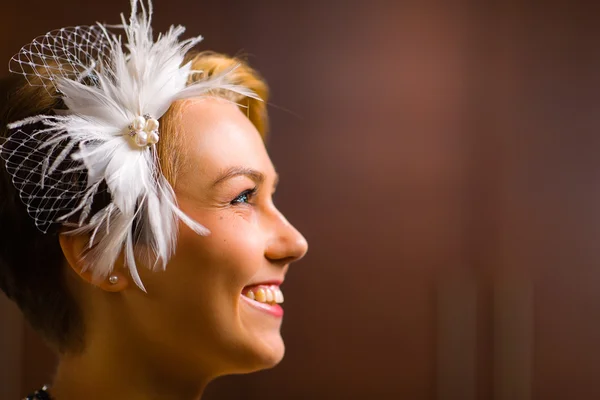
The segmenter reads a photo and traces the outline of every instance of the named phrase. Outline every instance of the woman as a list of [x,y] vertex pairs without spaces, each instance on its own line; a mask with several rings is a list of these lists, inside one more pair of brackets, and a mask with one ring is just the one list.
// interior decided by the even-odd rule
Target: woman
[[0,286],[19,306],[26,318],[61,355],[51,388],[40,390],[28,398],[77,399],[199,399],[207,383],[219,376],[256,371],[276,365],[285,354],[281,333],[283,295],[280,288],[291,262],[301,259],[308,249],[305,239],[285,219],[271,201],[279,178],[262,143],[267,129],[267,86],[257,73],[242,61],[213,53],[189,53],[200,38],[177,42],[181,29],[177,26],[153,43],[150,25],[152,11],[132,0],[131,18],[123,23],[127,47],[121,47],[119,38],[102,26],[55,31],[33,42],[12,59],[11,70],[18,73],[4,83],[0,194],[0,221],[4,238],[0,245]]

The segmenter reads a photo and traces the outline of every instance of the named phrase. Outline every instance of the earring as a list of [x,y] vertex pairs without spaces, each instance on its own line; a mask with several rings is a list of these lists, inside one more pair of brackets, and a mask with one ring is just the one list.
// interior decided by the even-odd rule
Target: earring
[[117,275],[111,275],[108,280],[109,280],[110,284],[112,284],[113,285],[117,283],[119,279]]

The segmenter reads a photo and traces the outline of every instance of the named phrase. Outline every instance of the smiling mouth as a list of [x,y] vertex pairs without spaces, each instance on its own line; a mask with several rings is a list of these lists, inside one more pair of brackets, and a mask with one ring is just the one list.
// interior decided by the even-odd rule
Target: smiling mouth
[[272,285],[271,286],[257,285],[258,286],[247,287],[242,291],[242,295],[250,299],[260,303],[269,304],[281,304],[284,302],[284,298],[283,294],[281,290],[278,286]]
[[282,317],[284,312],[282,307],[279,304],[283,303],[284,299],[281,289],[276,285],[255,285],[244,288],[240,296],[250,305],[275,317]]

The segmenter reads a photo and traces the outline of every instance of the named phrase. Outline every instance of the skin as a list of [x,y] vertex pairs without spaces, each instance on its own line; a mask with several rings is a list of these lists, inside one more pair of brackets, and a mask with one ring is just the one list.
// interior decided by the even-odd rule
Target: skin
[[[291,263],[303,257],[307,250],[307,241],[284,217],[273,204],[272,197],[277,181],[277,175],[259,133],[236,105],[221,99],[187,100],[181,115],[181,133],[186,144],[180,151],[185,166],[179,171],[174,189],[181,209],[212,232],[207,236],[199,236],[181,223],[177,250],[164,272],[153,272],[139,267],[147,294],[138,289],[121,266],[115,266],[119,282],[113,286],[108,281],[94,282],[88,272],[81,272],[82,262],[79,255],[87,242],[86,238],[61,236],[61,244],[70,268],[66,269],[69,284],[83,309],[86,321],[85,350],[79,354],[66,354],[61,359],[51,393],[59,400],[86,398],[169,399],[199,399],[206,385],[218,376],[255,371],[275,366],[284,356],[284,344],[280,333],[281,319],[253,307],[240,298],[242,289],[247,285],[274,280],[283,280]],[[256,195],[248,194],[256,186]]]

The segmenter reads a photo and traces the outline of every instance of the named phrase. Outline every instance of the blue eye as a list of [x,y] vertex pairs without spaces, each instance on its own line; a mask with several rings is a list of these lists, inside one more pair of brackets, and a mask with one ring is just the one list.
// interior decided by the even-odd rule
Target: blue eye
[[231,202],[232,205],[243,204],[248,204],[257,192],[257,188],[255,187],[256,188],[246,190],[233,200]]

